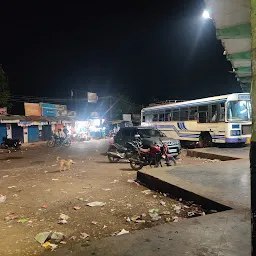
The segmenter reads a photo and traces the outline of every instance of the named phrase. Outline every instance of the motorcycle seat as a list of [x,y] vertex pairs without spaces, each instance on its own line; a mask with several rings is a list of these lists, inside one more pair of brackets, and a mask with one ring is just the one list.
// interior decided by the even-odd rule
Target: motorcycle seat
[[142,153],[146,153],[150,152],[150,149],[149,148],[147,149],[140,148],[140,150]]

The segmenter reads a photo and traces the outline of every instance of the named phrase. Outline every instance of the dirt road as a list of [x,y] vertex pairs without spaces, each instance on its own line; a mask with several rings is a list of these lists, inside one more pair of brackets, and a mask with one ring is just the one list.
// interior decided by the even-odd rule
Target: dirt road
[[[38,233],[46,231],[55,231],[63,233],[66,237],[63,243],[54,243],[60,246],[67,246],[71,248],[74,243],[88,243],[92,240],[111,235],[124,229],[130,232],[134,230],[148,228],[169,221],[179,221],[188,216],[188,212],[197,212],[201,214],[202,210],[194,206],[188,207],[179,202],[152,191],[148,191],[145,187],[130,181],[136,179],[136,172],[132,171],[128,163],[124,162],[116,164],[110,164],[105,157],[99,153],[105,152],[109,141],[101,140],[74,144],[69,148],[62,148],[30,147],[16,152],[6,153],[0,153],[0,194],[7,196],[6,202],[0,203],[0,239],[1,243],[0,255],[41,255],[46,251],[34,238]],[[56,163],[56,156],[73,159],[75,163],[72,167],[71,171],[59,172]],[[183,154],[177,165],[190,164],[203,164],[206,160],[189,158]],[[60,220],[60,214],[64,214],[69,217],[66,224],[57,224]],[[104,206],[91,207],[86,204],[97,201],[102,202]],[[158,209],[155,220],[149,213],[150,209]],[[85,233],[90,236],[85,238]]]

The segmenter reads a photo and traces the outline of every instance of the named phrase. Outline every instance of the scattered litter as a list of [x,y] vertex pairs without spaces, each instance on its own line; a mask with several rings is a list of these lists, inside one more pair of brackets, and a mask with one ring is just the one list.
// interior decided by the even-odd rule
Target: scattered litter
[[149,213],[150,216],[152,221],[157,221],[161,219],[161,215],[160,217],[158,213]]
[[125,235],[123,234],[127,234],[130,232],[124,229],[121,230],[121,231],[116,234],[116,236]]
[[152,213],[159,213],[159,209],[151,209],[147,212]]
[[169,217],[165,219],[167,223],[170,223],[172,221],[171,218],[169,218]]
[[0,203],[2,203],[6,201],[6,196],[5,196],[1,194],[0,195]]
[[102,190],[106,191],[110,191],[112,189],[108,188],[102,188]]
[[49,192],[52,191],[50,190],[52,189],[48,189],[44,191]]
[[150,190],[145,190],[140,193],[142,193],[146,195],[151,194],[153,192]]
[[36,185],[33,185],[32,188],[36,187]]
[[167,197],[167,194],[165,193],[162,194],[164,195],[162,196]]
[[5,221],[8,221],[13,220],[19,218],[16,216],[13,215],[5,217]]
[[139,219],[134,222],[138,223],[145,223],[147,221]]
[[73,209],[76,210],[80,210],[82,208],[79,206],[73,206]]
[[175,212],[178,214],[180,213],[181,207],[182,206],[176,205],[174,207]]
[[40,232],[42,233],[38,233],[35,237],[35,240],[41,244],[44,244],[46,241],[47,240],[50,238],[52,232]]
[[16,222],[21,223],[29,222],[28,221],[28,219],[26,218],[21,218]]
[[210,210],[211,213],[217,213],[217,210]]
[[69,216],[64,214],[60,214],[59,219],[64,220],[68,220],[70,217]]
[[76,236],[72,236],[71,235],[70,240],[75,240],[76,238]]
[[13,194],[13,197],[17,198],[18,196],[18,194]]
[[63,241],[61,241],[60,244],[67,244],[67,242]]
[[65,239],[65,237],[63,233],[59,232],[53,232],[51,235],[50,239],[51,237],[51,239],[57,241],[55,242],[59,242]]
[[173,223],[174,222],[178,222],[179,221],[179,217],[175,216],[173,217],[172,218]]
[[182,198],[179,198],[179,201],[182,202]]
[[85,239],[89,237],[90,236],[86,233],[81,233],[80,236],[81,239]]
[[145,218],[147,216],[144,212],[141,216],[143,218]]
[[[11,163],[11,160],[6,160],[7,163]],[[10,153],[10,152],[9,151],[9,153]]]
[[87,206],[93,207],[96,206],[100,206],[101,207],[105,205],[106,203],[95,201],[96,202],[87,203]]
[[118,182],[118,180],[115,180],[111,182],[113,184]]
[[8,186],[8,189],[16,188],[16,186]]
[[52,167],[57,166],[57,164],[53,164]]
[[114,212],[115,210],[116,209],[111,209],[111,212]]
[[10,175],[4,175],[3,178],[6,178]]
[[153,195],[153,198],[157,198],[157,195]]
[[59,221],[58,220],[58,224],[67,224],[68,223],[67,220],[63,220],[63,219]]
[[44,205],[40,208],[46,209],[47,207],[47,205]]
[[133,216],[132,218],[131,216],[131,221],[136,222],[136,220],[140,219],[142,217],[140,216]]
[[191,217],[195,215],[195,213],[193,212],[189,212],[187,213],[188,217]]
[[52,181],[58,181],[60,179],[57,179],[53,178]]
[[160,203],[162,206],[166,206],[166,203],[164,201],[160,201]]
[[98,222],[94,221],[90,222],[94,225],[97,225]]
[[127,222],[131,222],[131,220],[128,216],[126,219]]
[[135,181],[136,180],[128,179],[127,182],[130,183],[134,183]]
[[164,211],[159,214],[161,215],[170,215],[171,214],[170,211]]
[[204,211],[203,213],[202,211],[201,216],[205,216],[206,215]]
[[132,204],[126,204],[127,207],[131,208],[132,206]]
[[84,186],[83,189],[90,189],[92,187],[86,186]]
[[103,229],[107,228],[106,224],[105,226],[104,224]]
[[50,243],[51,242],[45,242],[45,243],[41,245],[45,248],[51,248],[52,252],[53,251],[58,247],[58,245]]

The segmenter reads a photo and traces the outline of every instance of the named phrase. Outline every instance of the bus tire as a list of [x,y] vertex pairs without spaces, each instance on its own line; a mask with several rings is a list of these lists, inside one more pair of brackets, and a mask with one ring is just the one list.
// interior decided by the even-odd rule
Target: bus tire
[[200,134],[199,141],[199,147],[202,148],[211,147],[212,145],[212,138],[209,132],[203,132]]

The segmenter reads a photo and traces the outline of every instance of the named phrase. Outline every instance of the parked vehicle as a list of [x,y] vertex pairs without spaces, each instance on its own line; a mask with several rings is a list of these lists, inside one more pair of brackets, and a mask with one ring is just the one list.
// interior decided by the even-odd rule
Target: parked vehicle
[[156,144],[161,144],[162,142],[166,144],[168,148],[168,154],[172,154],[175,158],[176,157],[180,154],[181,150],[181,148],[180,141],[175,139],[169,138],[162,132],[155,128],[149,127],[124,127],[119,130],[114,138],[114,144],[118,144],[124,146],[129,142],[133,141],[135,140],[135,136],[139,135],[140,138],[143,145],[143,147],[148,148]]
[[9,139],[5,137],[3,137],[2,139],[3,143],[2,141],[1,146],[3,148],[9,149],[8,148],[20,149],[21,145],[21,141],[17,139]]
[[106,154],[108,158],[109,162],[113,163],[117,163],[118,162],[122,159],[127,159],[127,160],[133,156],[136,152],[138,145],[140,142],[137,140],[131,142],[127,142],[125,146],[123,146],[117,143],[113,143],[111,142],[107,152]]
[[55,135],[52,135],[50,140],[47,142],[47,146],[50,147],[58,147],[64,145],[62,146],[69,147],[71,144],[71,138],[69,136],[65,137],[61,137],[54,134]]
[[160,139],[160,143],[149,147],[150,148],[142,148],[142,145],[138,145],[136,149],[136,153],[129,159],[131,168],[136,171],[142,169],[144,165],[145,166],[150,165],[150,168],[153,164],[155,168],[156,167],[162,166],[162,160],[164,160],[167,166],[172,166],[171,161],[176,166],[176,162],[174,157],[172,154],[168,154],[168,147],[166,143],[163,143]]

